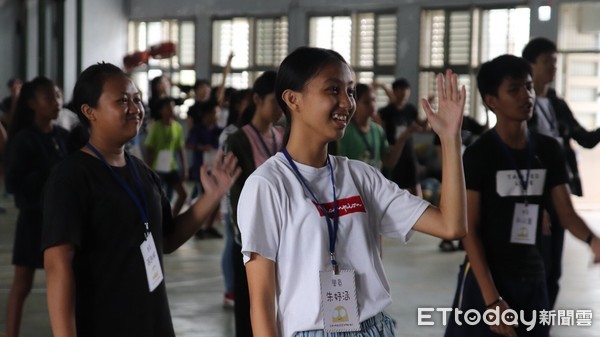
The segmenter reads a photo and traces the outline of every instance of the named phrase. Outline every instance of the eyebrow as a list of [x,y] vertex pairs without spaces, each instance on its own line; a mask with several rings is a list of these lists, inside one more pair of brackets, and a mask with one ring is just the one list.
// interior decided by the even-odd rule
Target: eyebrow
[[337,84],[346,84],[353,85],[356,83],[352,80],[346,83],[343,81],[337,78],[329,78],[324,81],[326,82],[333,82]]

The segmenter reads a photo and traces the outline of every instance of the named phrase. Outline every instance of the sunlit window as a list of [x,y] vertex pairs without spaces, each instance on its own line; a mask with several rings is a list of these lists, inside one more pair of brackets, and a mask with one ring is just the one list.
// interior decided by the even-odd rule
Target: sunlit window
[[287,54],[288,46],[288,23],[286,17],[265,18],[235,17],[236,18],[213,20],[212,43],[211,81],[215,86],[222,82],[224,68],[231,53],[233,52],[232,71],[226,79],[226,85],[237,89],[250,88],[253,82],[263,71],[276,69]]
[[475,118],[481,123],[485,123],[489,119],[491,125],[496,121],[492,113],[487,114],[480,100],[476,85],[476,74],[480,64],[505,53],[519,55],[529,39],[530,15],[530,8],[522,7],[512,8],[482,9],[474,8],[461,10],[453,9],[423,10],[421,17],[421,34],[419,96],[426,97],[435,96],[436,86],[435,75],[449,68],[458,74],[459,83],[464,84],[467,90],[466,114]]

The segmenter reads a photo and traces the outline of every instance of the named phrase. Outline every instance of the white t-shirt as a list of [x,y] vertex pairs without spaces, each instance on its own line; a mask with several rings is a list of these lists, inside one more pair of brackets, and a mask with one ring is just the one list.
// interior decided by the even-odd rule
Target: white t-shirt
[[[248,178],[241,193],[238,209],[238,222],[242,236],[242,252],[246,263],[253,252],[276,262],[276,312],[280,336],[291,337],[296,332],[324,328],[320,311],[320,293],[319,270],[331,270],[329,251],[329,238],[326,221],[320,214],[311,197],[292,170],[284,156],[281,152],[268,160]],[[334,171],[336,192],[340,217],[336,248],[336,258],[341,269],[355,269],[360,321],[364,321],[380,312],[391,303],[389,288],[380,256],[380,234],[406,242],[412,234],[412,227],[430,204],[398,188],[396,184],[386,179],[379,171],[364,163],[342,157],[330,156]],[[329,211],[333,206],[332,187],[329,167],[315,168],[295,162],[299,170],[321,203]]]

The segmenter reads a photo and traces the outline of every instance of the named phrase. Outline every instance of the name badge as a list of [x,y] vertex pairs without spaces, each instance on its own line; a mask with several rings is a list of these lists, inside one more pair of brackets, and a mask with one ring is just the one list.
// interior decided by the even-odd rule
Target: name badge
[[162,150],[158,152],[158,153],[155,164],[155,171],[163,173],[167,173],[171,171],[171,164],[173,156],[171,150]]
[[148,283],[149,289],[150,292],[154,291],[163,280],[164,279],[161,267],[159,258],[153,238],[152,234],[150,233],[144,242],[140,246],[141,251],[143,256]]
[[355,270],[340,270],[339,274],[335,275],[332,271],[320,271],[321,301],[321,311],[323,316],[324,328],[325,332],[341,332],[360,331],[360,326],[356,293],[355,274]]
[[536,241],[537,226],[539,205],[533,204],[516,203],[515,206],[511,234],[511,243],[534,245]]

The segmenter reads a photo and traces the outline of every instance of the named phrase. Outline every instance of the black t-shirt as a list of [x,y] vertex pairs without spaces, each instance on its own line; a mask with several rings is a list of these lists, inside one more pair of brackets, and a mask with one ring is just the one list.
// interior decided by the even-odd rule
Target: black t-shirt
[[538,186],[539,192],[526,198],[520,193],[507,193],[507,185],[520,191],[520,181],[515,170],[515,162],[522,172],[528,167],[529,150],[503,149],[496,131],[492,129],[481,136],[474,144],[467,148],[464,154],[464,164],[466,189],[480,192],[480,234],[489,267],[494,278],[521,278],[544,279],[544,264],[538,248],[534,245],[510,243],[515,203],[524,203],[527,198],[528,203],[539,205],[536,240],[539,244],[543,206],[551,202],[551,188],[568,182],[563,154],[558,143],[555,139],[535,133],[531,133],[532,156],[529,186]]
[[[78,336],[174,336],[164,280],[153,292],[149,292],[148,284],[140,246],[144,240],[144,228],[138,208],[106,166],[98,159],[82,151],[78,151],[65,159],[49,178],[44,199],[44,226],[42,236],[42,249],[69,242],[75,246],[73,264],[76,286],[76,320]],[[136,166],[144,191],[150,227],[163,270],[163,237],[172,231],[171,208],[160,186],[159,178],[140,160],[132,156],[132,163]],[[132,191],[140,198],[129,167],[112,168],[122,176]]]
[[7,167],[7,171],[5,179],[7,190],[14,194],[15,206],[21,210],[31,210],[42,211],[41,196],[44,185],[55,165],[65,158],[68,152],[68,131],[58,126],[54,126],[51,132],[45,133],[33,126],[20,130],[9,144]]
[[[387,178],[397,183],[400,188],[410,188],[416,186],[418,182],[417,158],[412,137],[406,140],[406,141],[400,157],[394,168],[388,171],[384,171]],[[402,109],[398,109],[394,104],[388,104],[387,106],[379,110],[388,142],[391,145],[395,144],[397,138],[396,135],[398,126],[408,127],[417,120],[418,112],[415,106],[411,104],[406,104]]]

